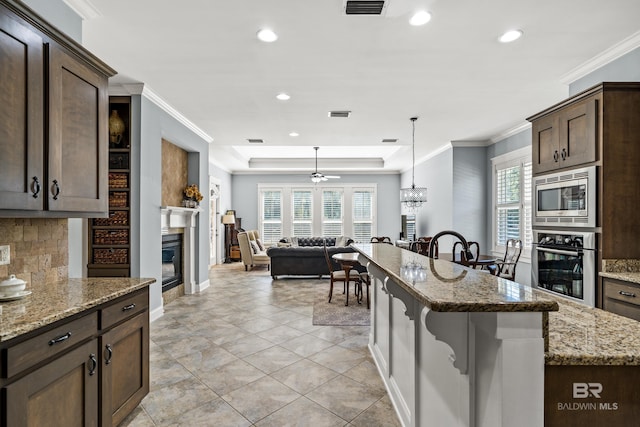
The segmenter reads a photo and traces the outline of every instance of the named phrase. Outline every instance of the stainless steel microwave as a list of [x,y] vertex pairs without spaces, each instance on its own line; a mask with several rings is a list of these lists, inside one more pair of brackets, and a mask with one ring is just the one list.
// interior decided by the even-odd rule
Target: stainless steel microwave
[[592,227],[596,227],[597,206],[596,199],[596,165],[583,168],[574,169],[561,172],[537,176],[533,177],[533,191],[534,215],[533,226]]

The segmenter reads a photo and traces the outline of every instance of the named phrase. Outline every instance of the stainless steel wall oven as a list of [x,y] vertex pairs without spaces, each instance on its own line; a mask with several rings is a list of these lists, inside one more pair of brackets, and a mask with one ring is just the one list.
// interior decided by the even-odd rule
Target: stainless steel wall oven
[[590,306],[595,306],[596,266],[596,248],[595,233],[557,230],[534,230],[534,242],[532,257],[532,283],[540,289],[553,293]]

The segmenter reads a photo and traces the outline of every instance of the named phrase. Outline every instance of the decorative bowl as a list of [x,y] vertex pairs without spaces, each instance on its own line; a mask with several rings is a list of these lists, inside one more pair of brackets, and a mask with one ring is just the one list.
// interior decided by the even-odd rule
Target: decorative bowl
[[26,286],[26,282],[23,280],[18,278],[14,275],[10,275],[9,278],[1,282],[0,283],[0,294],[7,296],[11,295],[16,294],[24,290]]

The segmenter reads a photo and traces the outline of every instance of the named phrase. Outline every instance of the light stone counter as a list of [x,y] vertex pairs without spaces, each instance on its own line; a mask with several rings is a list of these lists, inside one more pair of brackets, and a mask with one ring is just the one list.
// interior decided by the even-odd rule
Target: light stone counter
[[[373,262],[389,276],[396,280],[412,297],[433,311],[444,312],[541,312],[558,310],[558,303],[546,294],[537,291],[528,286],[493,276],[484,271],[469,269],[461,265],[447,261],[431,259],[413,252],[385,244],[363,244],[353,245],[356,250]],[[411,275],[416,274],[416,270],[425,275],[414,281]]]
[[[557,299],[559,306],[559,311],[549,313],[549,348],[545,355],[545,364],[550,365],[591,365],[595,366],[618,365],[640,365],[640,322],[599,309],[576,303],[560,297],[551,297]],[[639,275],[640,273],[626,273]]]
[[81,279],[70,279],[62,281],[32,286],[27,285],[27,289],[33,293],[17,301],[0,302],[0,343],[20,335],[26,333],[81,312],[148,286],[156,279],[142,278],[83,278]]
[[601,272],[600,275],[602,277],[610,278],[637,284],[640,284],[640,272],[634,272],[622,271],[620,272]]

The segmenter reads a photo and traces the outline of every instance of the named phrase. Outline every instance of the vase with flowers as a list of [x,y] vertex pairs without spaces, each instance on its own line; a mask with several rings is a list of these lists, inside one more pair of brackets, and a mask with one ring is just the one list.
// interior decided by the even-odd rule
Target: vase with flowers
[[190,208],[198,208],[199,204],[203,199],[203,197],[197,185],[198,184],[193,184],[186,187],[183,191],[183,206]]

